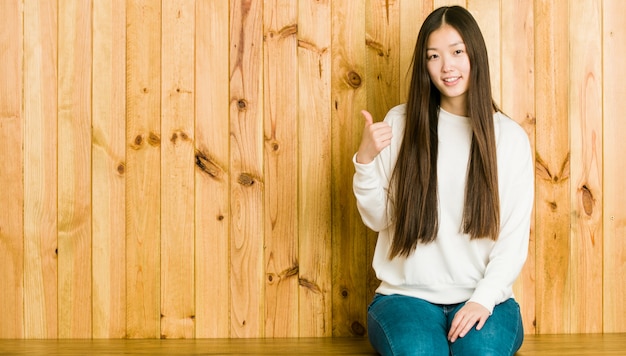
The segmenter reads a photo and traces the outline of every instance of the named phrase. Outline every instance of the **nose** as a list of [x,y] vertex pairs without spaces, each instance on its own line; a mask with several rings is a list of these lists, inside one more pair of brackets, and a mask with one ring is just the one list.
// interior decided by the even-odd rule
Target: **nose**
[[451,60],[442,58],[442,71],[445,73],[449,72],[453,70],[453,64]]

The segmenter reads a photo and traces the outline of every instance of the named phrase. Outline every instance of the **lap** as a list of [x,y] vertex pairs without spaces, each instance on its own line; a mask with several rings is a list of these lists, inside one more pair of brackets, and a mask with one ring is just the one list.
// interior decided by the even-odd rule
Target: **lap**
[[510,299],[496,306],[492,314],[480,331],[473,329],[464,337],[450,344],[447,339],[447,334],[454,315],[464,304],[445,306],[430,303],[421,299],[398,295],[391,295],[387,296],[377,295],[368,308],[368,334],[373,347],[383,355],[512,355],[521,345],[523,334],[519,307],[514,299]]

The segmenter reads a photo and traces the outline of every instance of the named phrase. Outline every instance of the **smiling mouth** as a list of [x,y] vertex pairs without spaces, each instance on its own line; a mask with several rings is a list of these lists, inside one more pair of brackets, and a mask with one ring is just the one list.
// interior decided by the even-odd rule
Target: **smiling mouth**
[[443,81],[447,83],[451,83],[455,82],[461,78],[460,76],[458,77],[454,77],[444,78]]

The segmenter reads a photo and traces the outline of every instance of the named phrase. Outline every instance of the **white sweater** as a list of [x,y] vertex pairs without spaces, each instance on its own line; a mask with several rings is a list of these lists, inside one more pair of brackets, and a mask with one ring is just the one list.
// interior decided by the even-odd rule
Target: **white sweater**
[[461,232],[461,225],[471,137],[471,130],[468,119],[440,110],[438,125],[439,139],[437,173],[438,177],[439,229],[436,240],[429,244],[418,244],[416,250],[407,257],[396,257],[390,260],[389,254],[394,228],[389,217],[393,214],[387,198],[388,187],[402,141],[405,124],[405,104],[391,109],[384,120],[392,127],[393,138],[390,146],[386,148],[370,164],[358,164],[354,155],[353,160],[356,172],[352,183],[359,211],[365,225],[379,233],[373,260],[373,267],[381,283],[376,292],[382,294],[399,294],[417,297],[438,304],[452,304],[467,301],[477,302],[492,312],[494,306],[513,296],[512,286],[522,268],[527,256],[530,228],[530,221],[534,197],[534,178],[533,157],[527,134],[518,124],[501,113],[494,114],[498,171],[501,228],[497,242],[487,238],[470,240],[468,235]]

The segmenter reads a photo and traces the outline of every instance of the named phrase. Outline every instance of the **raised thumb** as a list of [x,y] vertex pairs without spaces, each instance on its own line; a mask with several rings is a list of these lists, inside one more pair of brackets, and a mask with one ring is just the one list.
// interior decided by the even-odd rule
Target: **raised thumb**
[[369,126],[369,125],[373,124],[373,119],[370,113],[366,110],[362,110],[361,112],[364,118],[365,122],[365,126]]

